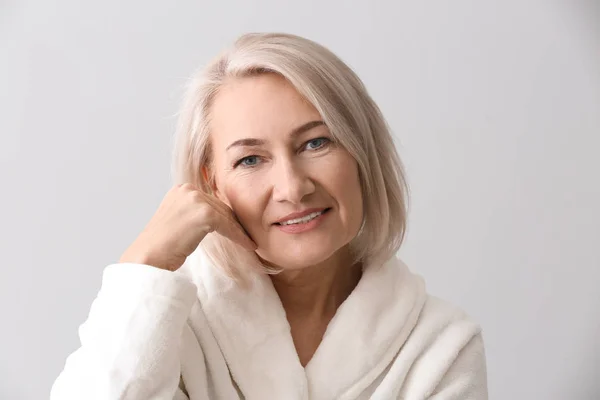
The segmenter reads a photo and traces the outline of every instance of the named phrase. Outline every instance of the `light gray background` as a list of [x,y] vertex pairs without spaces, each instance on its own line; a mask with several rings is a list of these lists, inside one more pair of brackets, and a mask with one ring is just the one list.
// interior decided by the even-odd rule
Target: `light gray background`
[[284,31],[304,35],[331,48],[358,72],[385,113],[395,133],[413,190],[408,240],[400,253],[409,265],[426,277],[430,291],[463,307],[484,326],[491,399],[600,399],[600,188],[600,17],[598,2],[470,1],[298,1],[288,4],[274,0],[234,1],[15,1],[0,1],[0,247],[3,269],[0,280],[0,399],[44,399],[67,357],[78,345],[77,330],[98,290],[103,267],[116,260],[149,219],[170,185],[170,152],[176,112],[186,76],[245,31]]

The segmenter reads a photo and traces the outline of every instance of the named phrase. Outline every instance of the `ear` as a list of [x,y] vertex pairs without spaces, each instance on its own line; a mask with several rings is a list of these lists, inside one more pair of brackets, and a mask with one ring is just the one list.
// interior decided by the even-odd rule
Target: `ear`
[[216,180],[212,177],[211,172],[208,167],[205,165],[201,167],[201,169],[202,177],[209,187],[213,195],[223,202],[227,204],[229,204],[218,189],[216,184]]

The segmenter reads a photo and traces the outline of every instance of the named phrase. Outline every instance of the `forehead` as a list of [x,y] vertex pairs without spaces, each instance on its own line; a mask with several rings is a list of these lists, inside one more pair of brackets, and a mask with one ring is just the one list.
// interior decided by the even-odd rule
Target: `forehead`
[[308,101],[304,99],[288,81],[276,74],[262,74],[253,76],[233,79],[222,86],[213,101],[210,112],[211,116],[210,120],[211,140],[215,146],[224,145],[228,142],[246,137],[259,138],[267,138],[271,135],[284,135],[298,126],[311,120],[320,119],[319,113]]

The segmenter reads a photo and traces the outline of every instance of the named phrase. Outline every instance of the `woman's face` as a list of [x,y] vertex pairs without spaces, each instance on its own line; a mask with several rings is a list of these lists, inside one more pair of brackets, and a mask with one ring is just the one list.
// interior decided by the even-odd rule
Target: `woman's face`
[[216,195],[231,207],[258,247],[257,254],[270,263],[285,269],[298,269],[323,262],[347,245],[357,234],[363,219],[363,204],[357,163],[345,149],[336,144],[316,109],[301,97],[297,91],[283,78],[274,74],[263,74],[230,81],[223,86],[214,100],[211,110],[211,136],[213,168]]

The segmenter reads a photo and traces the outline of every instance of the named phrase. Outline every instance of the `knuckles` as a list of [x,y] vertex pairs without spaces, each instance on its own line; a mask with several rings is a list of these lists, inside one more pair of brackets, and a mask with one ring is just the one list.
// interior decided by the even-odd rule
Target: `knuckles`
[[186,214],[193,220],[195,225],[207,227],[212,231],[216,229],[220,216],[224,212],[220,208],[218,204],[200,189],[191,183],[185,183],[175,187],[172,194],[175,198],[175,202],[183,205],[187,209]]

